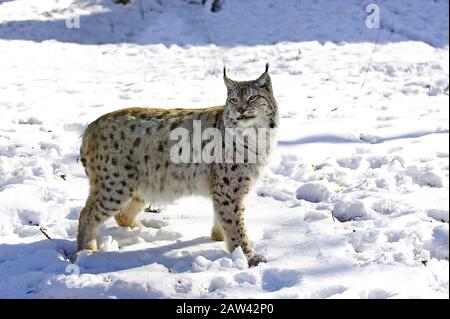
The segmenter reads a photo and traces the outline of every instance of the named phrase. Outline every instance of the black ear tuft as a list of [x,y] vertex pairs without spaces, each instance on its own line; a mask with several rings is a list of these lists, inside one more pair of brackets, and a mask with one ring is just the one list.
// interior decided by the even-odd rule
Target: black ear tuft
[[223,71],[223,76],[226,77],[226,66],[224,66]]
[[272,86],[270,76],[268,72],[268,69],[269,65],[267,62],[265,72],[256,80],[259,86],[260,87],[264,89],[270,93],[272,93]]

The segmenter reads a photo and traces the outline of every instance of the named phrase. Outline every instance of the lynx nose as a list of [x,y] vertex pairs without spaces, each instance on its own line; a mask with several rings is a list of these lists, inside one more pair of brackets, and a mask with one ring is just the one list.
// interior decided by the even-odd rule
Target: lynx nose
[[245,112],[245,108],[241,107],[242,108],[238,108],[238,112],[241,114],[244,114]]

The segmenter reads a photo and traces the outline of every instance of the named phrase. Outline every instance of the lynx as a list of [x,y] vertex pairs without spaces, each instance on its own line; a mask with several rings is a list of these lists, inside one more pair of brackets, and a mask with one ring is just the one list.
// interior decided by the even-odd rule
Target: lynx
[[[224,67],[223,77],[227,92],[226,105],[201,109],[182,109],[128,108],[106,114],[89,124],[84,133],[80,150],[81,160],[90,183],[90,192],[85,205],[80,214],[77,241],[79,251],[86,249],[93,252],[97,250],[96,229],[107,219],[114,216],[118,225],[126,227],[136,227],[141,225],[136,215],[149,203],[165,203],[186,195],[201,195],[212,199],[214,211],[214,220],[211,235],[212,239],[220,241],[225,239],[229,253],[240,246],[247,258],[250,267],[266,261],[264,257],[255,253],[249,242],[244,219],[244,200],[266,164],[274,146],[275,137],[274,133],[279,125],[278,110],[274,96],[267,63],[266,70],[258,79],[251,81],[234,81],[228,78]],[[262,152],[255,162],[249,162],[175,163],[171,160],[170,151],[176,142],[170,138],[170,132],[177,128],[183,128],[192,133],[194,121],[200,121],[203,129],[214,128],[225,134],[227,128],[245,129],[266,128],[272,132],[268,135],[267,152]],[[219,146],[226,149],[223,141]],[[248,141],[243,139],[246,149]]]

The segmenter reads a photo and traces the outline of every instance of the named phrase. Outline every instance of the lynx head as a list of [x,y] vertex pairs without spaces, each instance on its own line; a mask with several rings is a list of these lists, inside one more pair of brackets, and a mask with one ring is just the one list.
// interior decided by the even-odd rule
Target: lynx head
[[251,81],[234,81],[228,78],[226,74],[226,70],[224,67],[224,81],[227,88],[227,98],[224,110],[224,121],[226,126],[232,126],[247,127],[251,126],[260,127],[269,127],[273,128],[277,123],[277,105],[273,93],[271,81],[268,71],[269,66],[267,63],[265,71],[258,79]]

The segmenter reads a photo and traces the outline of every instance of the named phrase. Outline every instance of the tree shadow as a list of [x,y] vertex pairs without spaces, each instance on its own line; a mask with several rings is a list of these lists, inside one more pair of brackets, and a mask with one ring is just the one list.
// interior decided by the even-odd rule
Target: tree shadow
[[423,131],[401,134],[385,137],[374,136],[368,135],[362,135],[358,138],[354,137],[346,137],[330,134],[320,134],[302,137],[297,139],[289,140],[282,140],[278,141],[278,146],[284,146],[299,145],[319,143],[335,144],[339,144],[343,143],[346,144],[353,143],[380,144],[386,142],[403,139],[412,139],[434,134],[448,134],[450,130],[442,129],[443,130],[431,131]]
[[[0,23],[0,39],[11,40],[25,40],[39,42],[48,40],[84,44],[104,44],[121,43],[179,45],[200,45],[213,44],[224,47],[243,45],[268,45],[280,42],[302,42],[306,41],[333,42],[374,42],[383,43],[416,40],[425,42],[435,47],[442,47],[448,45],[448,3],[429,3],[425,1],[418,1],[404,9],[399,5],[382,7],[384,15],[379,29],[371,29],[365,26],[367,15],[363,4],[357,3],[294,1],[227,1],[220,12],[210,13],[189,1],[169,0],[158,5],[153,1],[144,1],[144,12],[143,16],[136,5],[116,5],[111,2],[100,2],[105,10],[80,16],[79,28],[69,28],[74,25],[70,21],[76,12],[69,8],[47,12],[42,20],[14,20]],[[433,13],[436,19],[417,19],[414,10],[424,10]],[[69,27],[65,23],[69,17]]]
[[176,250],[213,242],[209,237],[199,237],[189,240],[183,241],[179,241],[169,244],[152,248],[148,248],[140,250],[112,252],[98,252],[75,262],[81,269],[81,274],[87,273],[92,274],[98,274],[126,270],[153,264],[158,264],[163,266],[173,273],[182,273],[190,270],[197,256],[202,256],[212,261],[229,255],[224,250],[210,249],[202,249],[190,252],[189,254],[170,254]]
[[[171,252],[185,248],[213,242],[209,237],[200,237],[189,240],[175,242],[161,246],[130,251],[120,251],[108,252],[100,251],[91,255],[81,257],[73,263],[78,266],[81,274],[98,274],[126,270],[153,264],[160,264],[175,273],[189,271],[196,257],[201,256],[213,261],[229,255],[225,250],[215,249],[201,249],[193,251],[188,254],[171,254]],[[53,239],[37,241],[29,243],[7,244],[0,244],[0,274],[0,281],[5,280],[12,276],[18,276],[38,271],[44,274],[69,274],[66,267],[75,259],[76,247],[76,242],[72,240]]]
[[[76,293],[72,296],[69,292],[68,296],[80,297],[79,293],[69,287],[64,279],[73,275],[95,275],[150,266],[149,272],[155,271],[150,265],[156,265],[158,269],[165,268],[170,273],[190,272],[197,256],[202,256],[212,261],[229,256],[224,250],[216,249],[197,249],[188,253],[176,250],[212,242],[208,237],[199,237],[191,240],[180,241],[156,247],[130,251],[108,252],[100,251],[94,254],[80,257],[75,263],[71,263],[76,251],[76,242],[72,240],[55,239],[51,240],[42,240],[29,243],[5,244],[0,244],[0,298],[39,298],[49,293],[52,296],[65,296],[69,290]],[[81,294],[90,298],[98,298],[102,295],[94,288],[90,292],[88,286]],[[153,296],[146,294],[144,298],[157,297],[160,292],[156,291]],[[50,282],[54,282],[53,288],[47,285]],[[42,285],[47,286],[43,291]]]

